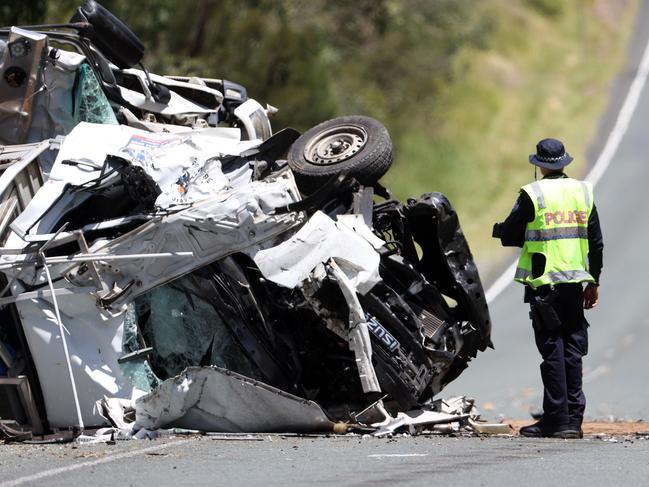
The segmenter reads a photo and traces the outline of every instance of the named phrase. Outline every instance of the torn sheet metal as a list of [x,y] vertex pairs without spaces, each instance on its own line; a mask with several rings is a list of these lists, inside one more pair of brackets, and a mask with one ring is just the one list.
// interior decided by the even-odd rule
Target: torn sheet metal
[[[79,395],[80,406],[84,424],[90,427],[105,424],[105,420],[95,408],[95,401],[103,396],[131,399],[141,394],[123,374],[117,360],[122,353],[123,313],[114,315],[98,312],[95,298],[88,294],[72,294],[58,300],[61,316],[67,335],[67,344],[71,359],[71,365]],[[26,338],[38,372],[50,427],[66,427],[77,424],[74,401],[61,338],[50,295],[17,302],[16,306],[21,317]],[[61,280],[54,285],[60,287]]]
[[399,412],[395,418],[380,426],[375,424],[379,428],[372,435],[379,437],[393,434],[399,429],[404,428],[411,434],[415,434],[418,428],[426,426],[431,426],[441,424],[456,423],[469,419],[470,414],[450,414],[433,411],[419,410],[404,412]]
[[114,397],[105,397],[96,403],[96,407],[99,413],[115,427],[120,430],[131,430],[131,423],[126,421],[126,416],[128,412],[134,412],[133,401]]
[[[234,181],[249,183],[252,169],[245,166],[248,178],[231,178],[224,174],[219,157],[239,153],[258,145],[259,141],[240,141],[231,129],[212,128],[199,131],[189,131],[183,134],[167,134],[151,133],[126,126],[95,124],[81,122],[65,138],[42,192],[37,193],[29,208],[12,223],[12,227],[18,234],[37,233],[48,233],[53,223],[57,221],[63,213],[70,210],[70,202],[58,202],[68,184],[79,186],[101,176],[107,155],[119,156],[136,166],[142,167],[162,191],[155,204],[163,209],[172,205],[188,204],[208,198],[231,186]],[[46,218],[41,219],[42,215],[53,206],[53,202],[61,208],[59,212],[49,211]]]
[[181,374],[166,381],[154,391],[135,401],[136,417],[134,430],[175,427],[215,432],[299,432],[332,431],[334,425],[316,403],[292,395],[270,386],[218,367],[189,367]]
[[385,241],[375,235],[370,227],[365,221],[363,214],[345,214],[343,215],[337,215],[336,220],[338,227],[342,226],[352,231],[357,235],[360,236],[370,243],[374,249],[378,250],[387,244]]
[[[200,84],[194,84],[181,81],[165,76],[161,76],[154,73],[147,73],[138,69],[131,68],[121,70],[120,75],[138,88],[130,89],[123,86],[118,87],[123,98],[131,104],[143,111],[165,116],[176,116],[181,117],[188,114],[195,114],[208,115],[216,112],[223,99],[223,94],[219,91]],[[169,87],[169,100],[165,103],[160,103],[155,100],[150,91],[148,79],[158,85]],[[210,106],[200,105],[189,99],[178,94],[175,90],[184,88],[201,92],[201,99]]]
[[[142,261],[125,259],[120,265],[100,264],[98,272],[106,282],[116,282],[119,288],[127,290],[114,301],[116,305],[124,303],[127,299],[142,294],[156,286],[167,282],[232,253],[257,247],[299,224],[302,220],[295,213],[276,216],[267,214],[269,204],[276,203],[288,204],[298,198],[292,174],[285,172],[272,180],[256,181],[227,193],[203,201],[185,209],[142,225],[132,234],[117,238],[108,243],[98,242],[91,247],[91,251],[121,255],[171,254],[175,252],[192,252],[192,258],[152,258]],[[90,285],[90,274],[81,275],[76,270],[68,274],[69,279],[78,285]]]
[[266,278],[284,287],[293,288],[306,279],[316,266],[334,258],[353,286],[359,293],[364,294],[380,281],[379,270],[380,256],[369,242],[354,232],[346,225],[337,223],[321,211],[317,211],[309,220],[294,236],[275,247],[260,251],[254,256],[254,260]]
[[481,434],[511,434],[510,426],[506,424],[491,424],[480,420],[480,414],[474,405],[476,400],[463,396],[455,396],[450,398],[435,401],[419,409],[398,413],[392,417],[383,406],[382,400],[378,401],[356,416],[357,421],[362,422],[373,419],[375,421],[370,426],[376,430],[371,435],[378,437],[390,436],[398,432],[402,432],[415,435],[425,431],[441,433],[450,433],[463,430]]
[[368,324],[365,318],[365,313],[361,306],[355,291],[350,281],[345,275],[337,263],[335,259],[331,259],[329,266],[333,275],[336,279],[346,301],[349,309],[349,347],[354,353],[362,388],[365,393],[376,392],[381,392],[380,385],[372,361],[372,347],[369,333]]
[[[286,171],[273,178],[257,181],[223,192],[217,192],[213,196],[193,205],[181,208],[170,214],[166,212],[149,218],[134,232],[109,241],[98,239],[90,247],[90,252],[109,256],[114,262],[98,260],[97,271],[102,283],[97,283],[93,273],[84,271],[84,263],[71,267],[68,261],[51,266],[54,273],[67,273],[67,278],[78,287],[94,286],[100,291],[104,289],[103,283],[120,290],[111,301],[112,308],[116,309],[129,298],[144,293],[150,289],[234,252],[270,245],[274,243],[273,238],[302,223],[301,216],[294,213],[275,215],[269,214],[273,208],[295,202],[299,196],[292,173]],[[34,266],[33,255],[27,254],[0,255],[0,264],[17,267],[24,262]],[[30,211],[33,205],[38,206],[42,203],[41,194],[53,198],[52,194],[46,190],[39,191],[22,216],[37,219],[37,211]],[[40,271],[21,276],[33,285],[44,282]],[[74,232],[61,232],[56,241],[77,240]],[[22,240],[19,235],[11,234],[7,246],[19,247]],[[22,225],[22,231],[28,231],[32,223],[18,218],[11,226]],[[57,218],[51,214],[48,226]],[[38,226],[47,224],[43,218]],[[141,260],[129,256],[144,256]],[[48,234],[38,236],[44,239]]]

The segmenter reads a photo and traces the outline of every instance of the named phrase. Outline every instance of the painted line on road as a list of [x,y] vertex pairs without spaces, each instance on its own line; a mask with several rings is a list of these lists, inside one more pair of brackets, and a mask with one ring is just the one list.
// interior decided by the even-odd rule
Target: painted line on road
[[591,371],[583,375],[583,379],[582,380],[585,385],[609,373],[610,371],[609,367],[605,365],[600,365]]
[[191,439],[174,441],[154,446],[108,456],[100,459],[78,463],[71,465],[43,471],[36,474],[26,476],[0,483],[0,487],[12,487],[21,485],[57,475],[74,471],[80,469],[94,466],[144,454],[165,449],[174,446],[185,444],[194,441]]
[[[597,184],[610,164],[618,149],[622,139],[628,129],[630,122],[638,104],[642,91],[649,75],[649,40],[648,40],[636,75],[628,90],[625,100],[618,114],[615,125],[609,134],[605,145],[597,160],[585,179],[595,185]],[[515,272],[517,261],[514,261],[490,287],[485,294],[488,304],[503,292],[505,288],[513,282],[512,276]]]
[[430,455],[427,453],[408,453],[406,454],[372,454],[368,455],[368,458],[375,458],[396,457],[424,457]]
[[647,78],[649,74],[649,41],[648,41],[637,73],[630,87],[623,105],[619,113],[614,127],[609,135],[605,146],[593,167],[586,177],[586,179],[595,185],[600,179],[612,160],[618,149],[622,139],[628,128],[632,117],[638,104],[642,90],[646,83]]
[[486,301],[490,304],[497,296],[503,292],[506,287],[514,282],[513,279],[517,266],[518,261],[516,259],[490,287],[487,291],[485,295]]

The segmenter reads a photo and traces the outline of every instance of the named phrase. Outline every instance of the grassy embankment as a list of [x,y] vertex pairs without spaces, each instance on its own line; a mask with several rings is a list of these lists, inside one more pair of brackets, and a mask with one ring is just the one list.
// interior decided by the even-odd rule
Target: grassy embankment
[[431,137],[425,115],[413,120],[412,132],[397,141],[398,158],[394,168],[385,179],[400,198],[433,190],[444,192],[457,209],[465,232],[481,270],[484,281],[489,282],[514,254],[490,238],[492,223],[503,219],[508,213],[520,187],[534,178],[533,167],[526,161],[538,140],[545,137],[560,137],[575,160],[567,173],[576,177],[583,177],[590,162],[585,159],[586,150],[595,133],[598,121],[606,106],[610,84],[623,65],[626,46],[633,24],[638,1],[565,1],[560,12],[553,16],[543,16],[521,3],[502,0],[485,2],[481,6],[494,22],[486,50],[464,49],[455,59],[455,82],[448,85],[439,98],[439,106],[430,107],[430,117],[442,117],[441,130]]

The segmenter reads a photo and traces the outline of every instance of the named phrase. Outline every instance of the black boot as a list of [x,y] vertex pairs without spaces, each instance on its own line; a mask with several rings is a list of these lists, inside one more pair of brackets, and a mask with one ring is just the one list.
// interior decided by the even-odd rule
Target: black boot
[[584,437],[580,429],[576,429],[569,425],[554,425],[545,423],[541,420],[536,423],[520,428],[519,433],[521,436],[530,437],[543,437],[567,439],[576,439]]
[[572,420],[569,424],[571,430],[574,430],[578,432],[578,438],[582,439],[583,437],[583,432],[582,425],[581,421],[577,422],[572,422]]

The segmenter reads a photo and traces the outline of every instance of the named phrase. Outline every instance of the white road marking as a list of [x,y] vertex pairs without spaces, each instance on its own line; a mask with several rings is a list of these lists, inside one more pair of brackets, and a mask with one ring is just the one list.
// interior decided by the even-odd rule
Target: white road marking
[[649,42],[648,40],[642,59],[635,77],[630,87],[623,105],[619,113],[614,127],[609,135],[606,144],[594,166],[586,177],[586,179],[595,185],[600,179],[616,153],[623,137],[627,130],[638,103],[649,73]]
[[57,475],[74,471],[79,469],[86,468],[135,456],[165,449],[174,446],[185,444],[194,440],[188,439],[186,440],[172,441],[154,446],[107,456],[100,459],[78,463],[71,465],[43,471],[35,474],[22,477],[12,480],[0,483],[0,487],[11,487],[21,485]]
[[[649,40],[648,40],[636,75],[630,86],[623,104],[620,110],[615,124],[607,139],[606,143],[595,164],[588,174],[585,179],[595,185],[597,184],[610,164],[618,149],[622,139],[628,129],[632,117],[638,104],[642,91],[649,75]],[[505,271],[489,288],[485,295],[488,303],[492,302],[509,284],[513,283],[513,276],[515,272],[517,262],[515,260]]]
[[601,377],[609,373],[611,369],[605,365],[600,365],[588,373],[584,375],[582,380],[584,384],[588,384]]
[[409,453],[407,454],[372,454],[368,455],[368,458],[375,458],[396,457],[424,457],[430,455],[427,453]]
[[514,282],[513,279],[517,266],[518,261],[516,259],[488,289],[485,295],[486,299],[489,304],[510,284]]

